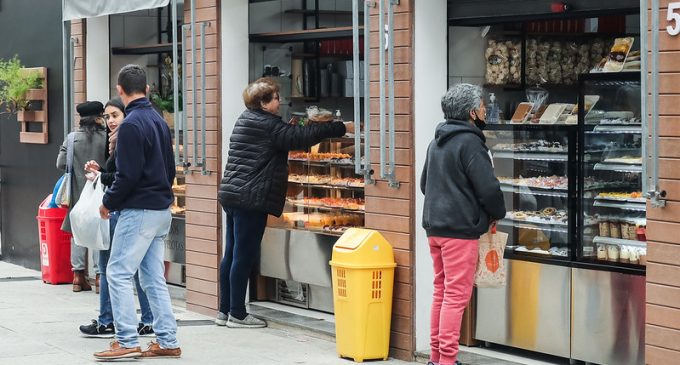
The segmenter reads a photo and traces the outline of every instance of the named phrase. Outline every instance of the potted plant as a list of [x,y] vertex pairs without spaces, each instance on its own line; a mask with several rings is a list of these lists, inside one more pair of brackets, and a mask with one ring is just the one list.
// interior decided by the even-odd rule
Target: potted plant
[[[25,69],[16,55],[10,60],[4,60],[0,59],[0,103],[4,105],[4,112],[14,114],[29,111],[31,106],[31,100],[45,99],[44,94],[46,90],[42,89],[42,76],[40,72]],[[17,118],[21,120],[25,120],[25,118]]]

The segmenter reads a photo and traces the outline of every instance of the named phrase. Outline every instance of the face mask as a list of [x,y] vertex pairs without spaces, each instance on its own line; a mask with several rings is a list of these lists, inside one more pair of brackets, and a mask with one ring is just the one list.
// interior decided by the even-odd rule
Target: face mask
[[474,123],[476,127],[483,131],[484,130],[486,126],[486,122],[480,119],[475,112],[475,117],[473,120]]

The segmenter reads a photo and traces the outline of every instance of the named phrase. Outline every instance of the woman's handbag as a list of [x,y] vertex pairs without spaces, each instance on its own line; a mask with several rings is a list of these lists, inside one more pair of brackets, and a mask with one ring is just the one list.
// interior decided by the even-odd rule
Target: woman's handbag
[[108,250],[110,246],[110,239],[109,220],[101,218],[99,210],[106,189],[99,179],[100,173],[97,176],[92,182],[88,180],[82,192],[78,201],[69,214],[71,225],[71,229],[75,244],[84,247],[97,250]]
[[479,253],[477,269],[475,275],[475,285],[480,288],[497,288],[505,285],[506,279],[503,256],[508,237],[508,234],[503,232],[497,232],[495,224],[493,225],[489,232],[481,236],[479,240]]
[[[75,136],[76,135],[72,133],[67,136],[67,156],[66,169],[64,175],[60,178],[61,184],[54,195],[54,200],[56,205],[66,206],[70,206],[71,200],[71,184],[73,164],[73,147]],[[59,181],[56,183],[59,184]]]

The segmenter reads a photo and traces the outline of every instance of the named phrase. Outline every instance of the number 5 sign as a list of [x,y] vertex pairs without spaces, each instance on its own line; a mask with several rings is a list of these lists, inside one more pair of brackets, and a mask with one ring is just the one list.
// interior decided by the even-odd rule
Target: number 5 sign
[[680,13],[677,11],[680,11],[680,2],[672,2],[668,4],[667,15],[667,19],[669,22],[673,21],[673,24],[666,27],[666,30],[669,35],[674,36],[680,34]]

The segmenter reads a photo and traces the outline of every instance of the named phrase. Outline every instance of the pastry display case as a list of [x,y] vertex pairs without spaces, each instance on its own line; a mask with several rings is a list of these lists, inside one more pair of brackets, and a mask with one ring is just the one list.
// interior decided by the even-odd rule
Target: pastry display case
[[522,258],[531,260],[552,259],[567,261],[571,256],[571,243],[576,224],[575,207],[576,181],[576,148],[575,143],[578,129],[576,125],[552,124],[489,124],[485,132],[496,175],[500,181],[505,200],[507,213],[505,218],[498,222],[498,229],[509,234],[505,258]]
[[579,117],[581,126],[580,143],[583,147],[580,153],[582,179],[580,185],[582,230],[577,260],[585,262],[642,269],[646,262],[646,201],[642,191],[643,162],[642,157],[643,128],[640,111],[640,73],[618,73],[614,74],[594,74],[582,75],[580,81],[580,100],[585,100],[585,96],[597,97],[597,102],[589,112],[580,113]]
[[[289,156],[289,171],[287,197],[284,212],[280,218],[270,217],[269,226],[293,230],[302,230],[329,235],[339,236],[352,227],[363,227],[365,207],[363,176],[355,173],[354,149],[355,141],[354,136],[347,135],[343,137],[325,140],[306,151],[290,151]],[[315,122],[303,119],[295,122],[303,125]]]

